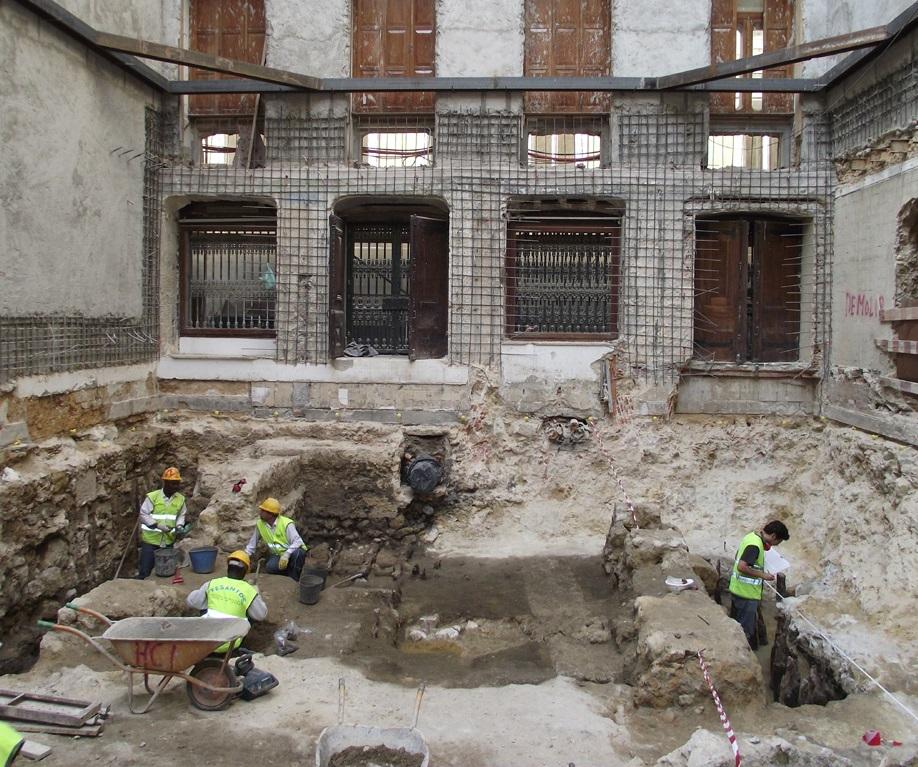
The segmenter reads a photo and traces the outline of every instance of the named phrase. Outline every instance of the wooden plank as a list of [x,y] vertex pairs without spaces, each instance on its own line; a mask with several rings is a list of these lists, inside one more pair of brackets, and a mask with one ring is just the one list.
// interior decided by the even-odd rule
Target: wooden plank
[[883,350],[891,353],[904,354],[909,354],[913,355],[918,354],[918,341],[903,340],[897,339],[875,339],[876,345]]
[[88,724],[78,727],[69,727],[46,724],[36,724],[24,722],[12,721],[9,723],[18,731],[22,733],[36,733],[66,736],[95,737],[99,736],[104,730],[104,724],[96,724],[92,725]]
[[918,306],[912,307],[902,307],[885,310],[881,310],[879,318],[881,322],[892,322],[899,321],[918,320]]
[[49,746],[30,740],[25,740],[20,751],[20,755],[27,759],[34,761],[42,760],[50,754],[52,750]]
[[918,395],[918,383],[890,377],[879,377],[878,379],[881,384],[898,390],[905,393]]
[[913,424],[912,419],[906,416],[889,414],[885,416],[874,415],[830,404],[826,404],[823,409],[823,414],[828,418],[868,432],[882,435],[888,438],[909,444],[918,446],[918,428]]
[[656,84],[659,89],[667,89],[705,82],[731,76],[831,55],[846,51],[875,46],[888,40],[889,36],[885,26],[871,28],[843,35],[812,41],[801,45],[784,48],[734,61],[724,62],[681,72],[658,78]]

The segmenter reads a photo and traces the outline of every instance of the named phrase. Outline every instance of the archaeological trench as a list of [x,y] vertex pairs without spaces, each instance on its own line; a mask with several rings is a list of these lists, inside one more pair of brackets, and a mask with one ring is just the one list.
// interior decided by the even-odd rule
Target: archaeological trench
[[[418,727],[431,747],[431,764],[732,764],[732,755],[697,659],[702,652],[748,764],[914,764],[914,722],[829,644],[829,639],[909,707],[915,699],[915,620],[901,594],[913,591],[917,466],[913,449],[822,420],[807,418],[697,417],[548,420],[515,414],[483,395],[459,421],[442,427],[316,422],[165,410],[6,448],[0,502],[3,561],[0,624],[3,688],[102,700],[116,712],[103,736],[71,740],[35,734],[54,747],[48,765],[93,759],[105,764],[150,764],[169,748],[177,764],[207,763],[215,732],[243,758],[254,759],[267,742],[290,764],[309,764],[316,736],[337,719],[337,678],[347,679],[346,721],[405,726],[415,691],[426,684]],[[193,531],[183,548],[213,545],[225,553],[244,545],[253,527],[256,502],[269,494],[279,498],[311,547],[309,566],[330,567],[328,585],[315,606],[298,603],[295,584],[283,576],[258,575],[270,614],[247,638],[258,662],[281,683],[266,697],[211,714],[191,708],[177,683],[143,717],[127,714],[125,681],[106,659],[76,638],[35,628],[39,618],[95,629],[62,605],[70,600],[118,619],[130,616],[190,616],[183,597],[208,577],[186,570],[183,585],[156,576],[138,582],[132,536],[139,500],[167,465],[181,466]],[[764,612],[769,643],[754,654],[727,613],[726,585],[737,540],[770,517],[786,520],[791,532],[786,600],[765,599]],[[434,455],[444,474],[432,493],[414,493],[406,478],[407,459]],[[272,634],[291,620],[301,629],[295,653],[279,656]],[[906,745],[871,749],[860,738],[871,728]],[[665,578],[692,579],[699,589],[670,591]]]

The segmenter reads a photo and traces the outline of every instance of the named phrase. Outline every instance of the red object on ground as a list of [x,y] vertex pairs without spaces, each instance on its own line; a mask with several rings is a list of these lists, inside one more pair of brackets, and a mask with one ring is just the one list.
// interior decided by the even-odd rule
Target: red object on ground
[[868,746],[880,746],[882,743],[881,733],[876,730],[868,730],[862,735],[862,739]]
[[176,569],[172,579],[172,584],[180,584],[184,583],[184,580],[180,570]]
[[232,488],[232,492],[237,493],[241,492],[242,486],[246,483],[246,479],[242,478],[233,484]]

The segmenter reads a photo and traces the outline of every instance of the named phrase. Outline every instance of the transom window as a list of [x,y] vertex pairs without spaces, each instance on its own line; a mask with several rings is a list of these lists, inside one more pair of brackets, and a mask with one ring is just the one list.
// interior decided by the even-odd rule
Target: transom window
[[541,220],[512,222],[509,227],[506,272],[506,330],[508,337],[569,340],[615,338],[618,333],[618,303],[620,260],[620,224],[618,219],[606,220],[592,218],[569,220],[545,218]]
[[277,271],[276,256],[276,211],[272,206],[228,203],[194,203],[183,208],[180,214],[181,249],[180,274],[180,320],[182,335],[255,336],[274,337],[275,331]]

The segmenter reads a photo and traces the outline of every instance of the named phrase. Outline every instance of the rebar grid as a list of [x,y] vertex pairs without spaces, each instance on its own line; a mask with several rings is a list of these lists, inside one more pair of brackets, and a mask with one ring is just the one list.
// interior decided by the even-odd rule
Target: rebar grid
[[[258,170],[171,165],[163,170],[163,196],[190,194],[234,199],[272,197],[278,202],[277,361],[287,363],[322,363],[328,359],[328,302],[329,216],[343,198],[362,197],[363,201],[446,202],[450,218],[449,285],[449,361],[496,366],[516,309],[508,304],[508,247],[518,200],[537,201],[588,217],[593,202],[613,199],[621,208],[616,275],[607,279],[617,313],[617,334],[601,327],[596,337],[615,337],[620,356],[638,376],[658,384],[672,383],[693,356],[695,217],[714,214],[793,217],[801,223],[803,249],[799,284],[787,287],[789,295],[800,296],[800,366],[813,365],[824,342],[828,312],[831,181],[828,162],[805,156],[799,167],[768,172],[733,168],[703,170],[706,141],[703,114],[618,115],[610,135],[618,135],[619,158],[598,169],[564,165],[524,165],[522,118],[513,112],[451,112],[436,115],[433,163],[430,167],[386,168],[330,160],[348,155],[346,118],[283,118],[286,133],[311,137],[317,156],[300,156],[304,143],[268,139],[269,147],[295,147],[294,154]],[[577,320],[542,329],[555,339],[583,340],[590,322]],[[810,153],[827,158],[826,133],[813,124],[799,142]],[[413,122],[403,117],[397,123],[409,131],[429,126],[429,117]],[[569,118],[557,118],[557,133],[570,131]],[[595,308],[564,309],[590,318]]]
[[830,105],[828,114],[831,121],[833,136],[831,155],[837,158],[851,151],[866,147],[872,141],[889,131],[914,125],[918,119],[918,62],[912,61],[905,66],[895,71],[862,92],[845,98],[838,103]]

